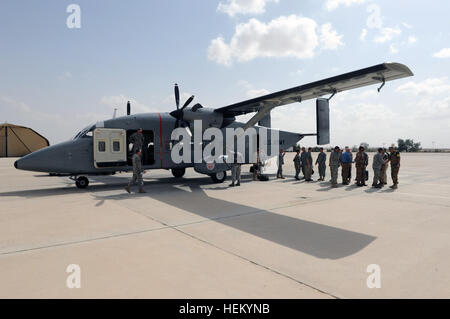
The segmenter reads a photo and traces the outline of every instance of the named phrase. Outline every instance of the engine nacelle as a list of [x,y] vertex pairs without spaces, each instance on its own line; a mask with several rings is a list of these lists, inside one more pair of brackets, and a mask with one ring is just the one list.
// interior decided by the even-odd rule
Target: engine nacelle
[[186,108],[183,112],[183,119],[188,122],[192,123],[196,120],[201,120],[203,129],[206,129],[212,127],[221,128],[223,121],[223,115],[220,113],[214,112],[214,109],[208,108]]

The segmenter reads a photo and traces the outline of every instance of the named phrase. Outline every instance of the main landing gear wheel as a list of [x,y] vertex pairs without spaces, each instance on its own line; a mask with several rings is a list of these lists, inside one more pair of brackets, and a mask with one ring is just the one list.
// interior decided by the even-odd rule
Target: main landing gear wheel
[[84,189],[85,188],[89,185],[89,181],[87,177],[83,176],[81,176],[77,178],[75,182],[76,186],[80,189]]
[[186,168],[176,168],[178,169],[173,169],[171,170],[174,177],[176,178],[180,178],[184,176],[186,170],[184,169]]
[[225,181],[226,177],[227,176],[226,171],[221,171],[223,172],[219,172],[211,174],[210,176],[215,183],[221,183]]

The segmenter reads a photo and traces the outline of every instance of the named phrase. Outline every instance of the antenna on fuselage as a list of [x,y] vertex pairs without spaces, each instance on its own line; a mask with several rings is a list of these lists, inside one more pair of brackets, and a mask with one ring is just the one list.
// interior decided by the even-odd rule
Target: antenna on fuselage
[[131,113],[131,105],[129,100],[127,103],[127,115],[129,116]]

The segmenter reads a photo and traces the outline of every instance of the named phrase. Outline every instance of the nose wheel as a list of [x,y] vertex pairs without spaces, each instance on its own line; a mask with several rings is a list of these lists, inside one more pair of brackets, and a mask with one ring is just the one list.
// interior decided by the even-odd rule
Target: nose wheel
[[221,183],[225,181],[226,177],[227,176],[226,171],[221,171],[223,172],[219,172],[211,174],[210,176],[214,183]]
[[86,188],[89,184],[89,181],[87,177],[83,176],[80,176],[75,179],[75,183],[77,187],[77,188],[82,189]]
[[179,178],[183,177],[185,173],[185,168],[180,168],[176,169],[173,169],[171,170],[174,177]]

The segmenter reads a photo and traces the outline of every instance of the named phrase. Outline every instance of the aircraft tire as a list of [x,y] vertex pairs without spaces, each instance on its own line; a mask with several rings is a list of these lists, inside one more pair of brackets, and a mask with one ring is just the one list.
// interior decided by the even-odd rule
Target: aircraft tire
[[186,169],[184,168],[178,168],[176,169],[171,169],[172,174],[175,178],[179,178],[183,177],[186,171]]
[[210,176],[214,183],[221,183],[225,181],[227,175],[226,171],[221,171],[223,172],[219,172],[211,174]]
[[89,184],[89,182],[88,178],[84,176],[81,176],[77,178],[75,183],[76,183],[77,188],[82,189],[86,188]]

